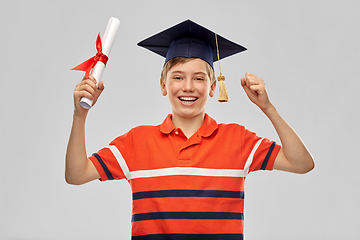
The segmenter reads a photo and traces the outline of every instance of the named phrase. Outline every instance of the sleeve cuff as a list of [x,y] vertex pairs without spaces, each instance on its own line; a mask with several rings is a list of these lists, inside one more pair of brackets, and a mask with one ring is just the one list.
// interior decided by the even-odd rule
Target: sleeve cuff
[[113,176],[104,162],[101,158],[97,153],[94,153],[93,155],[88,158],[92,161],[92,162],[97,170],[100,176],[100,181],[113,180],[114,178]]
[[272,142],[272,143],[267,153],[260,169],[263,170],[273,170],[273,166],[278,153],[280,151],[281,147],[281,145],[277,145],[276,142]]

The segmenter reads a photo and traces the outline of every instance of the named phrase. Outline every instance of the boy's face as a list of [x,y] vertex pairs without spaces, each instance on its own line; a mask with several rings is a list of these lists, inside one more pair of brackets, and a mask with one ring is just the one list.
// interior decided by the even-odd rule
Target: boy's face
[[162,95],[166,96],[167,94],[173,111],[173,115],[177,115],[184,118],[190,118],[198,116],[205,113],[205,107],[208,97],[208,96],[213,97],[216,84],[215,80],[212,84],[207,71],[207,63],[200,59],[195,59],[185,63],[181,63],[174,66],[168,71],[165,82],[160,79]]

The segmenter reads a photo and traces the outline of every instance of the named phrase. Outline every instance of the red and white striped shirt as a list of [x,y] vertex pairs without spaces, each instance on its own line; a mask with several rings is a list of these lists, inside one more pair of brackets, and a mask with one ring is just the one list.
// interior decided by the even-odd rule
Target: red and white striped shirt
[[237,124],[219,124],[207,115],[201,128],[188,139],[181,130],[175,128],[169,115],[160,126],[139,126],[112,141],[109,146],[102,149],[90,157],[101,176],[100,180],[126,179],[131,185],[133,196],[132,240],[163,239],[224,239],[243,239],[244,182],[248,173],[258,170],[271,170],[280,147],[276,143],[260,137]]

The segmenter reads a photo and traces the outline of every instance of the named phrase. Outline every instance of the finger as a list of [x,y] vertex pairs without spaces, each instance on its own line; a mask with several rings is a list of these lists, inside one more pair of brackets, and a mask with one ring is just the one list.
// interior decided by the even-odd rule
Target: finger
[[76,91],[74,92],[74,96],[78,101],[83,97],[85,97],[91,100],[93,100],[95,95],[95,92],[91,92],[91,90],[89,89],[87,90],[82,90]]
[[250,90],[254,93],[258,94],[262,92],[263,92],[263,87],[260,85],[251,85],[250,88]]
[[96,85],[97,82],[95,78],[91,75],[89,75],[89,79],[92,80]]
[[84,80],[77,85],[77,87],[81,87],[80,88],[87,85],[94,89],[94,91],[97,87],[95,83],[90,79],[86,79]]
[[247,80],[248,82],[247,75],[248,77],[248,72],[246,72],[244,77],[242,79],[242,83],[244,83],[243,87],[245,85],[247,85]]
[[95,88],[92,86],[88,84],[78,84],[76,88],[75,87],[75,92],[77,96],[86,94],[87,93],[93,96],[96,94],[96,88]]
[[245,77],[246,78],[244,79],[249,78],[253,76],[255,76],[249,72],[246,72]]
[[250,74],[250,73],[247,72],[245,75],[245,77],[243,79],[243,86],[245,86],[250,87],[252,83],[252,78]]
[[94,98],[93,95],[86,91],[77,91],[75,92],[74,93],[74,98],[75,102],[80,102],[80,99],[83,97],[85,97],[91,100],[95,99]]
[[246,85],[246,83],[245,78],[241,78],[241,81],[240,79],[242,87],[245,87]]
[[258,77],[254,75],[249,72],[247,72],[245,76],[245,80],[248,85],[250,85],[255,84],[259,82],[259,78]]
[[89,80],[96,84],[97,82],[95,78],[91,75],[90,74],[88,78],[87,79],[85,75],[82,80],[82,81],[87,80]]
[[251,77],[248,82],[248,85],[249,87],[254,86],[259,86],[263,88],[265,88],[265,85],[263,80],[257,77]]
[[254,80],[254,79],[247,77],[249,78],[245,78],[243,87],[250,88],[252,87],[250,86],[257,85],[259,84],[255,81]]
[[93,101],[95,99],[94,95],[89,93],[90,92],[82,91],[84,92],[80,92],[78,96],[78,100],[80,103],[80,101],[83,97],[88,98],[88,99]]

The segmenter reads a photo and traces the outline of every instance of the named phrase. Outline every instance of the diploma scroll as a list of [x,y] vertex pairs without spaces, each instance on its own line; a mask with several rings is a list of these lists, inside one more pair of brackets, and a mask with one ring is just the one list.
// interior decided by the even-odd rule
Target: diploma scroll
[[[116,18],[111,17],[109,21],[106,30],[102,39],[102,53],[106,55],[107,56],[109,56],[110,51],[116,34],[120,23],[120,21]],[[102,76],[105,66],[104,62],[98,61],[92,70],[90,74],[95,78],[97,82],[99,82]],[[83,97],[80,102],[81,106],[86,109],[90,109],[92,105],[93,101],[85,97]]]

